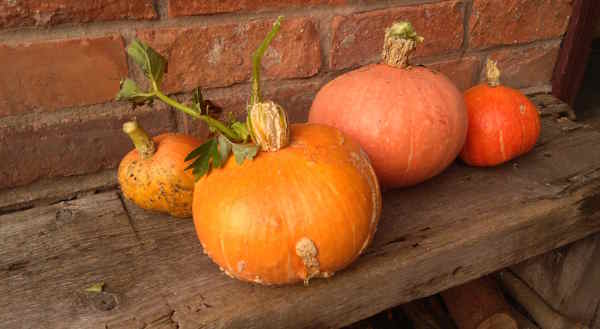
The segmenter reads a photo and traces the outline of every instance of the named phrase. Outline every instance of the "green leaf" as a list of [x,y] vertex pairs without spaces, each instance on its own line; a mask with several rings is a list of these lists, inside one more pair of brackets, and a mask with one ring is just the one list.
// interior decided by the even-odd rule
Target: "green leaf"
[[232,131],[233,129],[243,141],[247,141],[250,135],[250,134],[245,123],[242,123],[238,121],[236,121],[231,124]]
[[[206,153],[211,146],[212,139],[209,139],[208,141],[204,143],[200,146],[189,153],[184,160],[186,162],[198,157],[199,156],[204,153]],[[191,166],[189,166],[187,169],[191,168]]]
[[138,104],[143,103],[152,99],[154,95],[141,91],[137,85],[134,81],[130,79],[126,79],[120,83],[120,90],[116,97],[116,100],[126,100],[131,101]]
[[167,62],[164,57],[163,57],[153,49],[146,44],[136,39],[134,39],[126,50],[129,55],[134,61],[144,72],[148,78],[155,82],[158,87],[160,86],[166,67]]
[[185,169],[187,170],[191,168],[196,180],[200,179],[203,176],[208,173],[213,168],[218,168],[222,166],[223,160],[221,157],[221,154],[218,149],[218,143],[215,138],[211,138],[206,142],[199,147],[194,150],[186,157],[185,162],[195,158],[194,162]]
[[252,160],[256,155],[260,149],[258,145],[251,143],[236,143],[232,142],[226,137],[220,134],[219,139],[219,147],[221,147],[221,143],[230,145],[228,149],[227,146],[223,146],[224,153],[222,153],[224,163],[228,158],[230,153],[233,152],[235,158],[237,163],[241,165],[245,159]]
[[104,282],[98,282],[100,283],[96,283],[85,289],[85,291],[89,292],[98,293],[103,292]]
[[251,143],[245,144],[240,144],[232,143],[232,150],[235,157],[237,163],[241,165],[245,159],[251,160],[255,157],[259,150],[259,146]]
[[218,139],[218,148],[222,161],[222,165],[224,165],[231,154],[232,144],[225,136],[219,134]]
[[237,163],[241,165],[246,159],[251,160],[255,157],[259,150],[259,146],[251,143],[243,144],[233,143],[225,135],[219,135],[215,138],[211,138],[199,147],[190,152],[185,159],[185,161],[195,160],[185,170],[190,170],[191,168],[196,180],[209,173],[211,169],[223,167],[231,153],[233,153]]

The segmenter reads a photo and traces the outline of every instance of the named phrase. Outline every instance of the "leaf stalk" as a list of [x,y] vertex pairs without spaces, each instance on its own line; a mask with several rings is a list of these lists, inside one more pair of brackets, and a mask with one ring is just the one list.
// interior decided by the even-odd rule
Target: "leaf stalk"
[[232,141],[237,142],[242,141],[242,138],[233,130],[226,126],[218,120],[211,117],[207,115],[203,115],[188,106],[184,105],[169,97],[157,89],[153,92],[155,96],[166,104],[191,116],[197,119],[203,120],[206,124],[222,133],[223,134]]

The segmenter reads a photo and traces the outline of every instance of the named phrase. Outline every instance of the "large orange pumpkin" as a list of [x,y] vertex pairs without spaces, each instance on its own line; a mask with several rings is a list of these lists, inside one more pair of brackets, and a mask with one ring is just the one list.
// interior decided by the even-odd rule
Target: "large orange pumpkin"
[[192,198],[194,183],[194,177],[189,171],[185,171],[186,165],[185,158],[192,150],[201,145],[200,141],[190,136],[169,133],[160,135],[151,140],[143,129],[135,122],[128,122],[123,125],[123,129],[131,138],[136,148],[130,152],[121,160],[118,171],[118,179],[123,195],[142,208],[155,211],[168,213],[176,217],[190,217],[192,213]]
[[381,208],[381,198],[376,176],[367,157],[358,144],[335,128],[313,124],[297,124],[291,126],[290,145],[273,152],[261,152],[251,161],[246,161],[241,165],[231,158],[222,169],[213,169],[210,174],[201,178],[196,184],[194,191],[193,215],[197,234],[205,251],[221,268],[227,275],[243,280],[266,284],[278,284],[291,283],[317,277],[328,277],[350,264],[366,247],[374,235]]
[[358,141],[368,154],[371,160],[381,184],[387,187],[402,187],[417,184],[443,171],[457,156],[461,150],[465,139],[467,128],[467,115],[462,95],[448,78],[440,73],[424,67],[408,65],[408,56],[422,39],[418,37],[409,23],[400,21],[386,31],[383,55],[384,64],[371,65],[352,71],[337,78],[325,85],[316,96],[309,113],[309,122],[328,124],[334,126]]
[[469,117],[469,128],[466,142],[460,156],[468,164],[476,166],[495,166],[515,158],[530,151],[534,146],[540,134],[541,129],[539,115],[536,107],[527,97],[517,90],[499,84],[500,73],[494,61],[488,60],[486,66],[488,82],[474,87],[466,91],[464,95]]
[[215,168],[197,181],[194,191],[193,214],[196,231],[204,250],[227,275],[246,281],[264,284],[283,284],[301,281],[308,282],[311,278],[328,277],[347,266],[367,247],[375,232],[381,210],[381,197],[377,179],[367,156],[358,144],[333,127],[315,124],[297,124],[289,126],[285,110],[273,101],[261,101],[259,72],[261,59],[269,44],[279,30],[281,18],[280,16],[265,39],[253,55],[253,83],[246,125],[253,141],[262,149],[253,160],[239,163],[231,157],[222,168]]

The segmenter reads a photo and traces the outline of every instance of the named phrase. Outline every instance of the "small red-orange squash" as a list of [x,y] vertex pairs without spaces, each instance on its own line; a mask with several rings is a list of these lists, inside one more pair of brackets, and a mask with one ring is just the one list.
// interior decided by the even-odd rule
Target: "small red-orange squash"
[[[374,235],[381,208],[381,198],[377,179],[367,157],[358,144],[335,128],[314,124],[297,124],[291,126],[289,146],[270,152],[262,151],[251,161],[246,161],[240,165],[231,157],[223,168],[213,170],[196,183],[194,193],[193,214],[196,231],[205,251],[227,275],[243,280],[265,284],[283,284],[309,280],[315,277],[328,277],[350,264],[366,247]],[[275,141],[272,145],[277,149],[279,142]]]
[[489,60],[486,64],[488,83],[478,85],[467,90],[464,95],[469,117],[469,128],[466,142],[460,156],[465,163],[476,166],[495,166],[515,158],[530,151],[534,146],[540,134],[540,121],[537,109],[533,103],[519,91],[499,84],[500,73],[494,61]]
[[142,208],[155,211],[168,213],[175,217],[190,217],[192,213],[192,208],[194,177],[190,171],[186,171],[185,157],[193,150],[202,144],[199,140],[186,135],[169,133],[160,135],[151,140],[141,127],[135,122],[128,122],[123,125],[123,129],[131,138],[136,148],[130,152],[121,160],[118,171],[118,179],[123,195]]
[[384,45],[383,58],[385,63],[366,66],[343,75],[330,82],[321,89],[316,96],[309,113],[309,122],[326,124],[334,126],[358,141],[368,154],[381,184],[386,187],[402,187],[416,184],[440,173],[455,159],[461,150],[466,136],[467,126],[467,116],[462,94],[447,77],[440,73],[424,67],[407,65],[408,56],[422,39],[418,37],[409,23],[400,21],[387,30]]

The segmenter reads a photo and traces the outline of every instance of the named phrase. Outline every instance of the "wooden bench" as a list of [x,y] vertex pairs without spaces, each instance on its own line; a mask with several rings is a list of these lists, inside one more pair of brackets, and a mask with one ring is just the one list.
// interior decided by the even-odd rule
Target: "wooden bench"
[[[10,212],[0,216],[0,328],[147,328],[318,328],[343,326],[395,305],[432,294],[577,240],[600,230],[600,131],[558,117],[566,108],[545,94],[534,98],[542,110],[543,118],[542,138],[530,154],[497,168],[473,168],[457,163],[437,177],[416,187],[385,192],[383,212],[374,243],[353,265],[329,279],[312,280],[309,286],[270,287],[239,282],[224,275],[203,253],[190,220],[180,220],[142,210],[122,199],[116,188],[66,201]],[[86,292],[86,288],[97,282],[106,283],[102,293]]]

